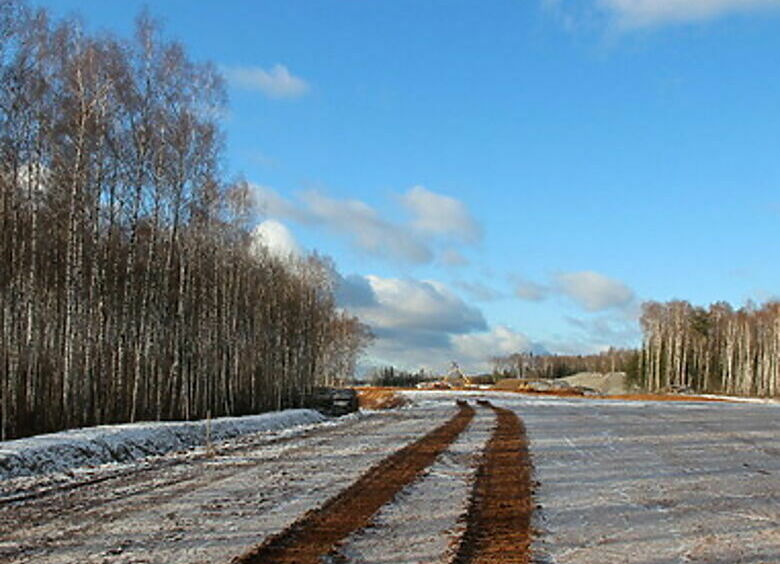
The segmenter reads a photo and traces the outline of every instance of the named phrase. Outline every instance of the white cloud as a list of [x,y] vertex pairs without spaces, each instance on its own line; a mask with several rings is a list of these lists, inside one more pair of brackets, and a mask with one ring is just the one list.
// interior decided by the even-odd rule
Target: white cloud
[[259,244],[267,249],[271,254],[282,257],[301,256],[301,250],[290,230],[285,225],[278,221],[270,219],[259,224],[252,232],[253,239],[252,244],[255,250]]
[[[296,201],[287,200],[269,187],[254,185],[254,195],[258,209],[267,217],[285,219],[309,225],[319,225],[331,232],[346,237],[354,247],[370,255],[413,264],[427,264],[434,260],[436,253],[447,242],[436,238],[436,234],[451,239],[464,237],[470,239],[481,231],[460,202],[454,199],[424,191],[422,198],[415,200],[412,224],[393,222],[383,217],[373,208],[361,200],[332,198],[319,191],[305,191],[296,194]],[[445,248],[440,256],[441,263],[452,266],[466,264],[466,258],[450,245]],[[434,212],[425,212],[424,199],[429,199],[430,205],[441,205],[450,210],[439,217]],[[453,218],[453,224],[444,227],[443,216]],[[460,225],[462,229],[456,229],[456,225]]]
[[377,298],[369,280],[363,276],[355,274],[341,277],[336,271],[333,275],[337,282],[335,286],[335,296],[337,304],[342,307],[353,310],[360,308],[374,307],[378,305]]
[[518,279],[515,285],[515,295],[521,299],[526,301],[539,302],[546,299],[550,291],[548,287],[528,280]]
[[569,298],[584,309],[593,312],[616,308],[624,308],[630,306],[635,300],[634,292],[622,282],[592,271],[575,272],[558,274],[555,278],[556,290]]
[[446,374],[452,361],[456,362],[467,375],[491,371],[494,357],[511,354],[519,351],[540,350],[540,346],[531,342],[526,336],[503,326],[498,326],[481,332],[459,335],[443,335],[437,340],[420,340],[389,337],[381,334],[368,351],[367,360],[369,365],[393,365],[403,369],[416,371],[422,368],[431,373],[441,375]]
[[533,343],[526,335],[516,332],[504,325],[499,325],[486,332],[460,335],[456,335],[452,337],[454,349],[461,361],[473,366],[478,366],[480,370],[489,370],[492,357],[507,355],[520,352],[529,352],[535,348]]
[[570,337],[568,344],[570,348],[577,347],[579,351],[590,351],[597,352],[609,349],[611,347],[633,347],[639,344],[641,337],[641,331],[636,317],[610,314],[588,319],[581,319],[567,316],[566,321],[576,332],[575,336]]
[[424,241],[417,238],[407,231],[380,217],[375,210],[363,202],[356,200],[337,200],[315,191],[304,192],[300,197],[314,221],[324,224],[329,230],[346,235],[356,247],[372,255],[416,264],[429,263],[433,258],[433,253]]
[[542,0],[543,7],[557,16],[566,29],[571,30],[590,27],[606,20],[610,21],[619,28],[626,30],[672,24],[701,22],[736,13],[770,9],[780,7],[780,0],[590,0],[583,2],[572,0]]
[[282,218],[305,223],[309,221],[308,215],[301,207],[296,205],[284,198],[273,189],[262,185],[251,184],[254,202],[260,214],[269,218]]
[[404,369],[415,370],[422,368],[440,374],[446,373],[451,361],[456,361],[467,373],[490,370],[493,357],[523,351],[540,349],[528,337],[505,326],[488,327],[481,311],[465,302],[442,283],[431,280],[402,279],[352,275],[342,279],[336,293],[339,303],[369,325],[376,337],[367,354],[369,363],[374,365],[391,364]]
[[469,264],[469,260],[458,251],[454,249],[445,249],[440,256],[440,261],[443,265],[447,266],[456,267],[465,266]]
[[478,282],[459,281],[454,284],[472,299],[476,301],[493,301],[503,297],[501,292],[488,285]]
[[384,278],[377,276],[369,275],[364,278],[369,282],[376,298],[376,303],[368,307],[354,309],[362,319],[375,328],[381,330],[405,330],[455,334],[465,333],[486,328],[484,317],[479,310],[467,304],[440,282],[409,279]]
[[277,64],[267,70],[260,67],[228,66],[221,68],[230,83],[239,88],[261,92],[271,98],[292,98],[301,97],[309,91],[309,84],[301,78],[293,75],[284,65]]
[[690,22],[715,18],[726,14],[780,6],[780,0],[600,0],[601,7],[610,12],[621,27],[628,28],[644,27],[668,23],[681,22]]
[[454,198],[433,192],[421,186],[414,186],[402,196],[402,201],[413,217],[412,226],[421,232],[447,236],[465,242],[478,242],[482,236],[482,228],[473,217],[464,203]]

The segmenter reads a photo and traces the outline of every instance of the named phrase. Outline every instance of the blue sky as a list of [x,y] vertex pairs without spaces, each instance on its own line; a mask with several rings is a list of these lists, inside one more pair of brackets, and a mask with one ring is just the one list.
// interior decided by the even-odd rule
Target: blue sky
[[164,23],[167,35],[184,43],[193,58],[218,63],[228,79],[230,110],[226,120],[226,169],[257,185],[259,234],[275,247],[318,251],[332,256],[345,278],[339,293],[344,305],[371,324],[378,338],[367,361],[443,370],[451,359],[471,368],[485,368],[488,357],[528,348],[558,352],[587,352],[639,343],[637,316],[641,300],[682,298],[695,302],[763,300],[780,294],[777,242],[780,218],[780,79],[775,58],[780,49],[780,0],[512,0],[479,2],[454,0],[158,1],[50,0],[38,3],[61,15],[79,11],[89,27],[130,34],[135,16],[144,4]]

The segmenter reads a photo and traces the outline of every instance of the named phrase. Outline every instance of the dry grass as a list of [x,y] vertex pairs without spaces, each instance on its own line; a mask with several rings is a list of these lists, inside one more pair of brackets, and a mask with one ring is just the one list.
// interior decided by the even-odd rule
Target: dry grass
[[409,403],[409,400],[396,392],[395,390],[386,388],[363,388],[358,390],[358,395],[359,405],[361,409],[369,409],[374,410],[391,409],[401,407]]

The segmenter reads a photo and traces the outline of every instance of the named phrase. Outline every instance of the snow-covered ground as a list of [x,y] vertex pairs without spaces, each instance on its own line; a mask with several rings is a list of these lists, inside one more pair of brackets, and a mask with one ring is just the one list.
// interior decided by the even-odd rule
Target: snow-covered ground
[[74,468],[112,463],[133,461],[144,457],[182,450],[205,444],[208,440],[216,442],[253,433],[275,431],[324,421],[325,417],[318,412],[310,409],[293,409],[284,411],[244,417],[227,417],[191,422],[149,422],[100,426],[66,431],[4,442],[0,442],[0,480],[21,476],[67,471]]
[[458,538],[465,528],[463,521],[467,510],[470,491],[481,453],[495,425],[495,418],[489,410],[480,409],[467,429],[439,458],[424,474],[421,479],[401,491],[394,502],[381,509],[374,518],[371,527],[357,532],[346,539],[341,551],[349,562],[364,564],[382,564],[388,562],[388,555],[392,555],[392,563],[447,562],[453,554],[454,545],[453,540]]
[[[526,423],[535,470],[537,510],[535,552],[539,562],[566,564],[620,563],[653,564],[696,562],[715,564],[780,564],[780,408],[777,404],[627,401],[534,397],[488,392],[423,392],[406,393],[414,403],[410,408],[354,416],[288,431],[262,433],[216,445],[214,457],[170,454],[125,465],[138,471],[111,477],[108,466],[94,470],[96,477],[105,474],[111,479],[89,483],[12,503],[0,503],[0,562],[128,563],[225,562],[283,528],[342,490],[375,463],[447,420],[456,411],[452,399],[486,397],[497,405],[513,409]],[[348,562],[447,562],[462,530],[462,520],[478,458],[495,422],[492,411],[480,407],[470,426],[424,474],[376,514],[371,527],[352,533],[340,549]],[[8,482],[29,481],[32,494],[39,478],[17,478]]]
[[[632,401],[527,396],[490,392],[469,392],[470,396],[485,395],[496,405],[512,409],[523,418],[528,433],[538,487],[534,497],[541,506],[535,517],[539,535],[533,547],[540,561],[561,564],[595,564],[619,562],[654,564],[697,562],[712,564],[780,564],[780,404],[765,401],[744,403]],[[409,397],[428,404],[448,398],[447,392],[410,392]]]
[[663,563],[705,562],[709,564],[780,563],[780,410],[776,406],[711,403],[623,403],[585,406],[565,401],[553,406],[525,405],[510,401],[505,402],[525,419],[539,486],[536,496],[543,509],[538,513],[538,526],[543,532],[535,547],[557,564],[598,564],[606,562]]
[[280,441],[246,439],[238,448],[218,448],[215,456],[188,459],[186,464],[165,465],[166,457],[158,458],[159,465],[146,468],[141,472],[15,504],[0,505],[0,562],[105,563],[157,563],[161,564],[225,562],[294,522],[296,518],[338,493],[372,465],[442,423],[456,411],[452,400],[426,408],[349,416],[333,423],[314,426],[306,433]]

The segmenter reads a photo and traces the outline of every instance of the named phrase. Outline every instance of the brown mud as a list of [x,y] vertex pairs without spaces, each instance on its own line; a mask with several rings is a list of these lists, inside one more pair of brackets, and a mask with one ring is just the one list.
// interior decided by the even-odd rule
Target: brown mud
[[408,399],[392,390],[382,389],[358,389],[358,395],[359,405],[361,409],[381,410],[384,409],[393,409],[407,405],[410,403]]
[[532,494],[532,466],[528,450],[528,443],[523,423],[513,411],[495,406],[481,399],[478,404],[492,408],[497,417],[497,425],[485,449],[483,460],[478,469],[466,520],[466,530],[461,538],[453,563],[529,564],[530,560],[530,547],[532,536],[531,521],[534,505]]
[[372,517],[381,506],[391,501],[399,491],[412,482],[446,450],[465,429],[474,417],[475,410],[465,402],[458,400],[459,412],[448,421],[413,443],[395,452],[370,469],[348,488],[326,502],[321,507],[308,512],[292,525],[243,555],[232,560],[233,564],[320,564],[322,556],[329,554],[338,557],[338,543],[354,531],[369,525]]

